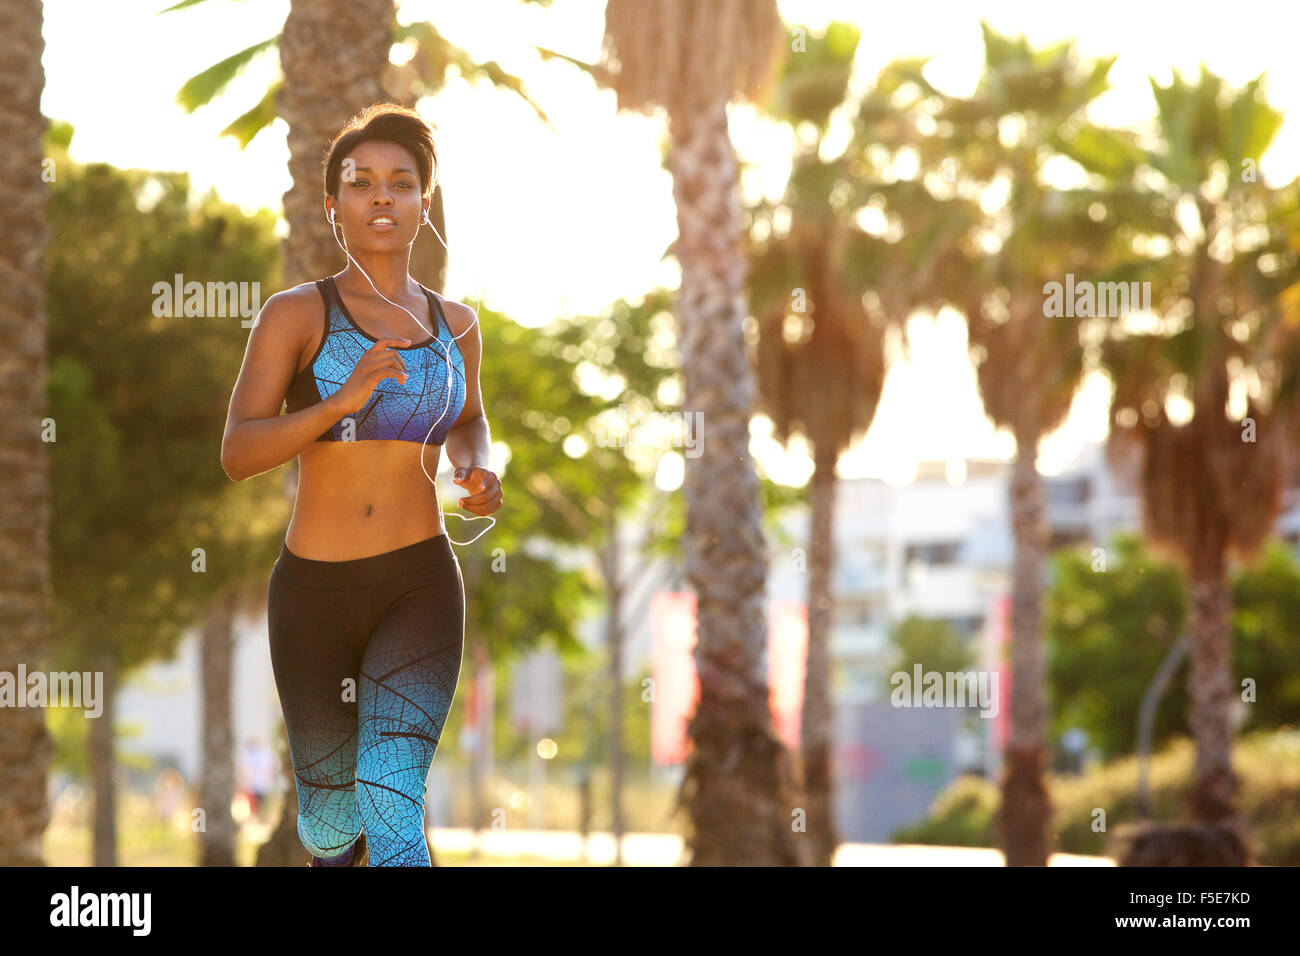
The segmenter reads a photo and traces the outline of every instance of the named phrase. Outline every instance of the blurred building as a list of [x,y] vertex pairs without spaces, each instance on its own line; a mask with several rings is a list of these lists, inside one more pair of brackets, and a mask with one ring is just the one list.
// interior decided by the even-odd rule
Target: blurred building
[[[1014,553],[1009,500],[1011,462],[975,460],[921,464],[913,482],[899,486],[875,479],[841,480],[837,487],[832,691],[836,710],[836,799],[842,836],[847,840],[885,842],[898,827],[923,819],[934,797],[960,772],[997,772],[996,720],[949,708],[899,708],[891,705],[889,676],[894,667],[890,631],[910,614],[945,621],[973,648],[980,669],[993,667],[990,614],[997,601],[1009,594]],[[1091,445],[1060,475],[1045,478],[1045,515],[1052,547],[1079,542],[1105,548],[1115,530],[1139,527],[1139,503],[1129,472],[1108,468],[1101,445]],[[807,577],[781,555],[774,559],[769,583],[774,595],[806,599]],[[802,544],[808,521],[807,512],[788,516],[788,533]]]
[[[901,708],[890,705],[891,629],[910,614],[943,620],[972,644],[984,669],[995,665],[998,630],[1008,626],[993,611],[1009,597],[1014,552],[1009,501],[1010,461],[971,461],[922,465],[912,483],[894,486],[875,479],[841,480],[837,486],[832,689],[836,724],[835,761],[837,818],[845,841],[887,842],[896,828],[923,820],[935,796],[961,772],[975,772],[995,779],[1000,764],[996,721],[950,708]],[[1106,548],[1116,531],[1140,532],[1139,458],[1132,456],[1108,463],[1104,445],[1089,443],[1063,472],[1045,478],[1045,517],[1052,547]],[[776,550],[768,585],[775,596],[806,598],[807,576],[792,569],[787,552]],[[1275,533],[1300,553],[1300,487],[1286,491]],[[807,533],[807,512],[790,514],[785,523],[789,536],[802,545]]]
[[[180,643],[175,656],[169,661],[158,661],[131,674],[117,693],[117,713],[118,747],[124,752],[150,757],[157,769],[172,767],[181,773],[187,784],[196,785],[201,767],[201,680],[198,629],[190,629]],[[255,619],[237,618],[234,625],[235,641],[231,678],[233,738],[236,754],[247,739],[257,737],[275,747],[279,745],[280,706],[272,675],[265,614]],[[148,771],[130,777],[149,778]]]

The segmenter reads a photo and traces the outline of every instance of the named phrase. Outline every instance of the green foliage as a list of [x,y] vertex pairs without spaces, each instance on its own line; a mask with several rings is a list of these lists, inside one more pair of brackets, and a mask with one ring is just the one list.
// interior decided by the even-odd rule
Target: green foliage
[[[1300,866],[1300,732],[1290,728],[1244,734],[1234,747],[1233,764],[1240,783],[1242,817],[1251,833],[1259,863],[1274,866]],[[1130,757],[1094,768],[1082,776],[1058,777],[1049,775],[1047,781],[1053,808],[1054,850],[1067,853],[1105,855],[1109,837],[1120,824],[1136,822],[1136,758]],[[925,822],[897,830],[892,842],[964,846],[996,846],[994,821],[1000,796],[996,783],[969,775],[957,779],[937,797]],[[1149,779],[1155,820],[1179,819],[1193,774],[1194,748],[1191,741],[1181,735],[1152,757]],[[1106,833],[1092,830],[1097,808],[1105,811]]]
[[1269,729],[1286,725],[1300,726],[1300,642],[1295,639],[1295,623],[1300,620],[1300,567],[1293,552],[1279,541],[1271,541],[1256,560],[1234,576],[1233,587],[1233,662],[1234,686],[1240,688],[1241,678],[1253,678],[1256,684],[1256,700],[1246,705],[1246,726],[1255,729]]
[[[1057,736],[1072,726],[1086,731],[1090,744],[1106,758],[1133,752],[1141,696],[1163,657],[1177,640],[1185,623],[1186,607],[1182,577],[1178,569],[1147,554],[1136,535],[1118,535],[1105,552],[1104,570],[1097,570],[1091,551],[1064,549],[1052,556],[1052,584],[1046,596],[1047,681],[1052,733]],[[1186,695],[1181,668],[1167,689],[1156,715],[1152,745],[1158,747],[1185,726]]]
[[[562,658],[561,689],[561,728],[549,735],[557,744],[557,754],[548,764],[559,771],[574,770],[581,766],[607,766],[610,758],[610,682],[607,647],[602,646]],[[652,703],[642,701],[642,680],[651,676],[647,667],[641,674],[624,682],[622,694],[622,750],[625,768],[640,770],[647,766],[650,758],[650,715]],[[515,729],[509,713],[513,673],[496,683],[496,715],[494,750],[499,759],[506,762],[527,760],[541,734],[524,735]]]
[[1230,188],[1238,176],[1241,159],[1250,158],[1257,162],[1272,142],[1281,124],[1282,114],[1266,104],[1261,93],[1262,75],[1248,82],[1238,91],[1232,91],[1202,63],[1196,84],[1190,83],[1175,71],[1170,85],[1161,87],[1153,77],[1150,81],[1167,149],[1151,155],[1152,162],[1172,183],[1194,188],[1209,179],[1211,166],[1218,160],[1227,160]]
[[[1163,658],[1186,626],[1187,602],[1185,577],[1174,564],[1154,558],[1131,533],[1117,536],[1105,555],[1105,570],[1094,570],[1094,559],[1088,551],[1061,550],[1052,557],[1052,585],[1046,596],[1047,672],[1053,735],[1058,736],[1073,725],[1086,731],[1091,745],[1106,759],[1133,753],[1141,697]],[[1234,687],[1246,676],[1256,680],[1257,701],[1246,704],[1246,726],[1268,729],[1300,722],[1300,645],[1294,640],[1292,623],[1300,618],[1300,566],[1287,546],[1273,541],[1254,563],[1239,568],[1234,575],[1233,660]],[[1186,660],[1175,673],[1160,702],[1153,730],[1153,746],[1160,747],[1175,734],[1187,733]]]
[[926,820],[914,825],[901,828],[890,837],[893,843],[975,847],[992,846],[992,825],[1001,796],[996,786],[980,777],[967,774],[958,777],[937,796]]
[[849,23],[836,21],[829,24],[818,34],[805,27],[787,26],[785,49],[794,49],[796,29],[801,31],[803,47],[796,55],[783,57],[780,65],[775,94],[767,108],[774,116],[792,124],[811,123],[817,128],[819,136],[825,134],[831,112],[843,104],[860,37],[860,29]]
[[89,747],[90,720],[85,717],[83,711],[69,707],[51,707],[46,709],[46,726],[54,746],[52,768],[80,779],[88,779],[90,774]]
[[[186,281],[256,283],[267,296],[279,266],[272,214],[247,215],[213,197],[192,199],[186,176],[76,164],[55,144],[49,145],[58,167],[48,210],[51,240],[45,262],[50,349],[47,396],[56,431],[51,447],[52,491],[51,556],[55,601],[54,656],[71,670],[97,669],[90,654],[112,653],[124,669],[171,651],[184,628],[198,622],[215,591],[255,581],[273,559],[288,507],[279,488],[255,483],[233,486],[221,467],[219,451],[230,385],[238,371],[248,333],[239,318],[154,316],[155,283],[172,284],[177,273]],[[190,570],[194,547],[206,550],[206,573]]]
[[[903,672],[911,675],[915,664],[920,664],[923,670],[943,673],[968,671],[975,664],[975,652],[946,621],[910,615],[895,626],[890,633],[890,641],[894,649],[894,657],[888,674]],[[895,688],[886,674],[884,692],[889,695]]]

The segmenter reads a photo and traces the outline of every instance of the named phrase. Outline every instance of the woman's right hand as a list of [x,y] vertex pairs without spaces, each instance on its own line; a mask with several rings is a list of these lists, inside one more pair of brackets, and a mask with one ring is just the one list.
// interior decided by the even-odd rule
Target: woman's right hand
[[407,374],[405,364],[399,352],[390,351],[390,347],[410,345],[410,338],[386,338],[377,340],[373,346],[364,353],[349,377],[335,397],[347,411],[359,411],[369,399],[380,380],[387,377],[394,377],[401,383],[406,382]]

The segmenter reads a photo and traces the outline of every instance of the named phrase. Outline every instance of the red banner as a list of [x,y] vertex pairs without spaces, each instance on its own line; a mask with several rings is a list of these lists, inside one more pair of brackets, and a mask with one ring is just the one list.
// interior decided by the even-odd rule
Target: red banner
[[769,610],[768,666],[769,702],[776,731],[788,748],[794,751],[800,751],[801,713],[804,693],[808,632],[807,606],[804,602],[795,600],[780,600],[771,602]]
[[[684,762],[690,744],[686,728],[699,700],[699,684],[693,654],[696,638],[696,598],[693,592],[660,592],[651,599],[653,697],[651,728],[652,757],[659,766]],[[769,704],[776,733],[789,748],[798,750],[807,644],[807,608],[801,601],[775,601],[770,604],[767,652]]]

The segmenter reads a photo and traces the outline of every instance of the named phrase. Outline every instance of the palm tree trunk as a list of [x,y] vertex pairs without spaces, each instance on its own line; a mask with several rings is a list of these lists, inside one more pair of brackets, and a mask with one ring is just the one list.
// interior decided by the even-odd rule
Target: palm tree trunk
[[1015,544],[1011,626],[1011,732],[1005,754],[999,822],[1007,866],[1046,866],[1049,850],[1050,801],[1044,778],[1047,763],[1045,741],[1046,712],[1042,644],[1042,610],[1043,576],[1048,541],[1044,515],[1044,486],[1035,464],[1039,435],[1033,427],[1016,428],[1017,451],[1010,490],[1010,503]]
[[[42,261],[49,236],[45,214],[49,190],[42,178],[43,138],[47,123],[39,108],[44,81],[43,67],[42,4],[37,0],[0,0],[0,18],[6,26],[0,33],[0,150],[6,175],[0,178],[0,201],[8,221],[0,237],[0,332],[6,345],[0,355],[0,473],[4,474],[4,494],[0,496],[0,669],[16,675],[20,662],[31,672],[43,666],[52,615],[49,536],[50,487],[48,446],[40,437],[46,415],[47,320],[45,315]],[[47,775],[54,749],[41,708],[0,707],[0,866],[43,865],[41,839],[48,822]]]
[[766,676],[761,668],[767,633],[764,604],[767,552],[761,524],[757,477],[749,449],[749,428],[755,392],[743,331],[746,312],[735,155],[728,133],[725,100],[719,97],[695,112],[670,116],[671,149],[669,155],[679,232],[674,251],[683,273],[677,308],[685,385],[684,406],[702,415],[707,436],[701,456],[687,460],[684,488],[687,508],[685,571],[697,597],[698,637],[694,653],[700,688],[699,703],[687,729],[693,744],[679,797],[693,821],[689,843],[692,865],[797,865],[801,860],[802,844],[793,838],[791,823],[793,773],[786,750],[771,726]]
[[830,866],[839,838],[834,816],[833,779],[831,760],[833,708],[830,678],[831,634],[833,619],[832,585],[834,561],[833,518],[835,505],[835,469],[837,453],[833,443],[822,442],[815,448],[815,466],[811,483],[811,526],[809,564],[808,604],[809,611],[807,659],[801,724],[802,774],[804,801],[808,810],[807,826],[813,865]]
[[[448,251],[427,226],[419,230],[411,252],[409,270],[412,276],[432,290],[440,294],[444,293],[449,256]],[[449,248],[450,242],[445,222],[445,209],[443,201],[443,188],[440,184],[434,191],[428,217]],[[404,104],[413,108],[412,102]],[[472,290],[476,296],[480,290]]]
[[200,866],[235,866],[235,829],[230,807],[235,789],[231,711],[231,675],[234,644],[233,633],[235,593],[231,591],[216,598],[202,630],[201,641],[202,722],[202,768],[199,786],[199,805],[205,809],[205,828],[200,834]]
[[277,110],[289,125],[290,167],[293,185],[284,197],[284,212],[290,228],[284,244],[284,282],[288,286],[333,273],[346,263],[324,216],[321,160],[325,146],[348,118],[369,104],[387,99],[381,80],[388,65],[396,12],[394,0],[334,0],[294,1],[285,22],[279,45],[283,78]]
[[280,758],[284,779],[288,782],[283,805],[274,829],[267,841],[258,848],[254,866],[303,866],[310,862],[310,855],[300,842],[297,831],[298,807],[295,775],[291,760],[287,736],[281,722],[281,731],[278,738],[280,742],[277,752]]
[[622,846],[625,823],[622,803],[623,769],[622,736],[623,646],[621,630],[621,590],[623,586],[618,560],[618,525],[616,510],[611,508],[609,512],[608,534],[603,571],[606,582],[608,599],[607,626],[607,641],[610,651],[610,697],[609,730],[612,814],[612,830],[615,848],[614,865],[623,865]]
[[93,865],[97,867],[114,867],[118,865],[116,850],[115,756],[114,750],[115,738],[113,725],[115,716],[116,666],[112,649],[105,646],[100,657],[104,678],[102,711],[99,717],[92,721],[89,735],[91,782],[93,797],[92,839],[93,843]]
[[1192,564],[1190,632],[1193,638],[1188,676],[1189,723],[1196,745],[1195,768],[1188,809],[1195,822],[1208,824],[1237,823],[1237,782],[1231,764],[1232,727],[1231,708],[1234,693],[1231,664],[1232,633],[1231,624],[1231,594],[1222,545],[1206,547]]
[[[1195,545],[1186,555],[1191,602],[1189,625],[1192,641],[1188,679],[1188,724],[1196,744],[1194,779],[1188,798],[1188,810],[1195,823],[1237,827],[1237,784],[1230,761],[1234,730],[1231,723],[1232,687],[1232,600],[1226,559],[1230,531],[1227,517],[1216,513],[1197,515]],[[1196,384],[1194,422],[1221,422],[1229,388],[1227,367],[1217,358]],[[1221,285],[1223,268],[1203,246],[1198,251],[1198,267],[1194,277],[1197,306],[1207,315]],[[1214,455],[1214,444],[1209,438],[1199,445],[1203,461]],[[1202,222],[1209,222],[1211,213],[1202,202]],[[1211,426],[1202,426],[1201,435],[1214,435]]]

